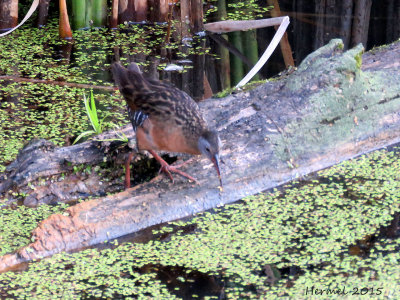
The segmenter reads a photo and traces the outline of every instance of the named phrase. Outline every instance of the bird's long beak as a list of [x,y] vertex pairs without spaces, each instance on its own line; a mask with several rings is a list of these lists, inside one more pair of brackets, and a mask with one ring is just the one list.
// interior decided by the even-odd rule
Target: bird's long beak
[[220,170],[219,163],[219,156],[217,153],[211,160],[213,163],[218,175],[221,187],[222,187],[222,182]]

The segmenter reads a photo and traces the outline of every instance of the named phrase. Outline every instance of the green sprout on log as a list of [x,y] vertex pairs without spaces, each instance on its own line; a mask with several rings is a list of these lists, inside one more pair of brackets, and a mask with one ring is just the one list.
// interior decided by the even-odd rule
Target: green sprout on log
[[104,123],[103,125],[104,117],[100,122],[97,113],[95,102],[93,94],[93,92],[91,89],[90,100],[90,106],[89,103],[89,98],[88,100],[84,94],[84,101],[86,112],[90,121],[91,125],[93,129],[81,133],[75,140],[73,144],[75,144],[83,137],[95,134],[100,134],[102,133],[104,128]]
[[[97,135],[102,133],[105,128],[104,117],[100,122],[98,116],[96,106],[92,90],[91,89],[90,100],[90,105],[88,100],[84,94],[84,102],[87,115],[90,121],[90,123],[93,129],[81,133],[75,140],[72,144],[76,144],[81,138],[91,135]],[[119,137],[117,138],[113,138],[109,139],[99,140],[97,141],[119,141],[123,142],[128,143],[129,141],[128,137],[122,132],[116,131],[119,126],[111,122],[107,123],[115,128],[115,134]]]

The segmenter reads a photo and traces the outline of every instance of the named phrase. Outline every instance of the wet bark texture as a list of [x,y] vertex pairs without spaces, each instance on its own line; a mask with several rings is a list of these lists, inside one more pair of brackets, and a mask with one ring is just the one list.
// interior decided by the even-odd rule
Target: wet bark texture
[[[63,214],[56,214],[41,222],[33,232],[34,242],[12,254],[0,257],[0,269],[4,270],[16,263],[50,255],[62,251],[69,251],[109,240],[157,224],[189,216],[195,213],[226,204],[286,182],[294,178],[332,165],[341,161],[389,144],[400,141],[400,87],[398,83],[400,64],[395,58],[400,56],[400,43],[393,44],[380,50],[363,55],[363,63],[361,68],[362,45],[342,53],[343,44],[338,40],[333,40],[327,45],[308,56],[294,73],[280,80],[267,83],[251,91],[232,95],[222,99],[211,99],[200,104],[211,126],[218,129],[224,145],[221,152],[222,164],[223,192],[218,188],[218,179],[210,162],[206,158],[198,157],[181,169],[195,177],[201,184],[196,185],[176,176],[174,185],[164,176],[121,192],[74,205]],[[106,149],[97,142],[88,142],[76,146],[57,148],[43,141],[43,146],[31,153],[28,145],[5,174],[7,187],[27,185],[34,177],[60,173],[66,161],[72,163],[96,163],[115,150],[111,145]]]

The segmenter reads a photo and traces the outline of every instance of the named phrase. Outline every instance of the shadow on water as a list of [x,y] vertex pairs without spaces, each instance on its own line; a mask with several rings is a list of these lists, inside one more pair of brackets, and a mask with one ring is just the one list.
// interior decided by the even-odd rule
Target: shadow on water
[[[158,275],[154,278],[164,283],[171,294],[182,299],[203,299],[207,297],[210,299],[226,299],[224,292],[224,279],[220,276],[208,275],[198,271],[192,270],[177,266],[166,266],[149,264],[137,269],[132,269],[141,274],[155,273]],[[86,299],[102,299],[103,295],[96,297],[90,296],[83,292],[80,296]],[[114,294],[112,299],[126,299],[126,295]],[[121,274],[121,278],[132,279],[131,275],[127,273]],[[73,268],[72,264],[69,268]]]
[[141,273],[156,273],[158,279],[165,283],[170,292],[178,297],[185,299],[204,299],[204,297],[215,297],[215,299],[225,299],[224,290],[225,283],[222,276],[210,275],[194,270],[187,269],[179,266],[166,266],[149,264],[142,267],[139,271]]

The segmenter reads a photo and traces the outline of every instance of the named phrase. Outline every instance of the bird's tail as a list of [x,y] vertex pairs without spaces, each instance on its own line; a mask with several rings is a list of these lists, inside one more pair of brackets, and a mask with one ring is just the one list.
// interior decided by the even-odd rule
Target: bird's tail
[[118,86],[121,93],[124,97],[128,103],[134,102],[138,95],[142,95],[151,92],[151,88],[150,84],[142,75],[139,68],[136,63],[131,63],[128,68],[123,67],[119,62],[113,64],[111,68],[114,79]]

